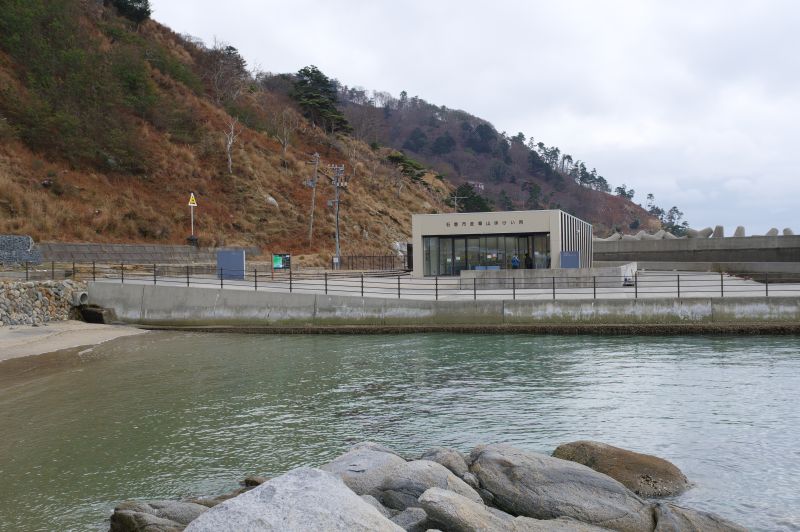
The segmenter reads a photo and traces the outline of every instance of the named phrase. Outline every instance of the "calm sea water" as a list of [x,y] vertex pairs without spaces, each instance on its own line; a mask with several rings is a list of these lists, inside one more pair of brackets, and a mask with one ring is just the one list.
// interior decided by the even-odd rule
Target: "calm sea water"
[[74,351],[0,363],[0,530],[104,530],[114,503],[130,498],[175,498],[226,492],[248,473],[274,475],[300,465],[318,465],[344,451],[353,442],[373,439],[411,456],[437,444],[467,450],[481,442],[504,442],[547,453],[563,442],[588,438],[664,457],[676,463],[696,485],[677,502],[712,511],[759,530],[800,530],[800,395],[800,339],[793,337],[733,338],[685,338],[429,335],[385,336],[267,336],[153,333],[110,343],[82,353]]

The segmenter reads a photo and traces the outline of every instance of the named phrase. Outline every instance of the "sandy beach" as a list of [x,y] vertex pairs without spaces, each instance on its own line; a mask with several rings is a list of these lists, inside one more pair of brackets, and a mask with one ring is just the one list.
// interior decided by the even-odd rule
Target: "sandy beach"
[[70,348],[97,345],[121,337],[142,334],[148,331],[132,327],[117,325],[91,324],[78,321],[59,321],[37,326],[8,326],[0,327],[0,361],[26,356],[37,355]]

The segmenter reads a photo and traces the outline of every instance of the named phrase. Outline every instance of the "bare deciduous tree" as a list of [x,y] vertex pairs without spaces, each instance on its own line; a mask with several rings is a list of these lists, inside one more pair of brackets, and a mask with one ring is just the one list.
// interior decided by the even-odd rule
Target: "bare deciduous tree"
[[293,140],[295,132],[301,127],[302,120],[299,114],[291,108],[287,107],[271,117],[271,134],[279,143],[282,149],[281,160],[285,164],[287,151]]
[[224,42],[215,40],[213,45],[206,56],[205,64],[201,65],[204,72],[204,78],[208,80],[215,102],[219,104],[236,101],[246,87],[250,77],[246,64],[236,48]]
[[242,131],[242,127],[239,123],[237,118],[231,117],[228,122],[228,128],[223,133],[224,137],[228,168],[228,172],[232,175],[232,149]]

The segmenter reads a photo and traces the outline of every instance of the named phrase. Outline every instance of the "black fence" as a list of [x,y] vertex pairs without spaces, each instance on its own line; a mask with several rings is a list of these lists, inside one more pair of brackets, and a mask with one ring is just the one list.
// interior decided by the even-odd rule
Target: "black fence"
[[131,264],[108,265],[53,262],[45,265],[19,267],[0,271],[0,277],[15,280],[73,280],[179,286],[299,293],[310,293],[437,300],[444,299],[462,300],[469,299],[507,300],[524,299],[596,299],[734,297],[800,297],[800,274],[780,273],[763,273],[731,275],[716,273],[639,272],[630,279],[617,276],[558,275],[530,278],[509,277],[499,278],[471,278],[445,277],[411,278],[407,272],[386,270],[356,272],[341,271],[319,272],[310,271],[274,270],[262,266],[246,270],[218,270],[214,265],[153,265]]
[[[410,257],[399,257],[395,255],[349,255],[340,257],[339,270],[359,270],[363,271],[388,270],[395,270],[410,271],[413,266],[407,262]],[[336,269],[335,258],[331,258],[331,269]]]

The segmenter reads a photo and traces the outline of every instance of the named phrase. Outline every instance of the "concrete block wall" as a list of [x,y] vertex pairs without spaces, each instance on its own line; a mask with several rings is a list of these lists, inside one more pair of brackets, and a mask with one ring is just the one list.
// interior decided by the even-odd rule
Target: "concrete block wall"
[[[109,264],[155,264],[216,263],[216,249],[210,248],[197,248],[186,245],[157,245],[123,244],[65,243],[44,243],[39,244],[44,262],[66,262],[89,263],[93,262]],[[248,258],[258,255],[260,251],[256,248],[246,248]]]
[[530,300],[502,301],[429,301],[354,297],[317,294],[295,294],[188,287],[136,285],[97,282],[89,284],[89,303],[113,309],[121,320],[141,324],[181,326],[273,326],[422,325],[426,326],[524,324],[591,324],[776,323],[797,324],[800,320],[800,298],[716,298],[534,301]]
[[[599,267],[572,269],[534,269],[500,270],[464,270],[460,272],[460,289],[467,290],[474,288],[478,290],[505,289],[511,289],[513,285],[520,289],[527,288],[539,288],[546,289],[552,286],[553,278],[557,289],[578,288],[618,288],[622,286],[626,278],[632,280],[637,269],[637,263],[617,264]],[[516,284],[512,285],[512,277]]]
[[702,238],[667,240],[638,240],[594,241],[594,257],[595,261],[641,262],[800,262],[800,235],[793,236],[765,236],[714,238]]

